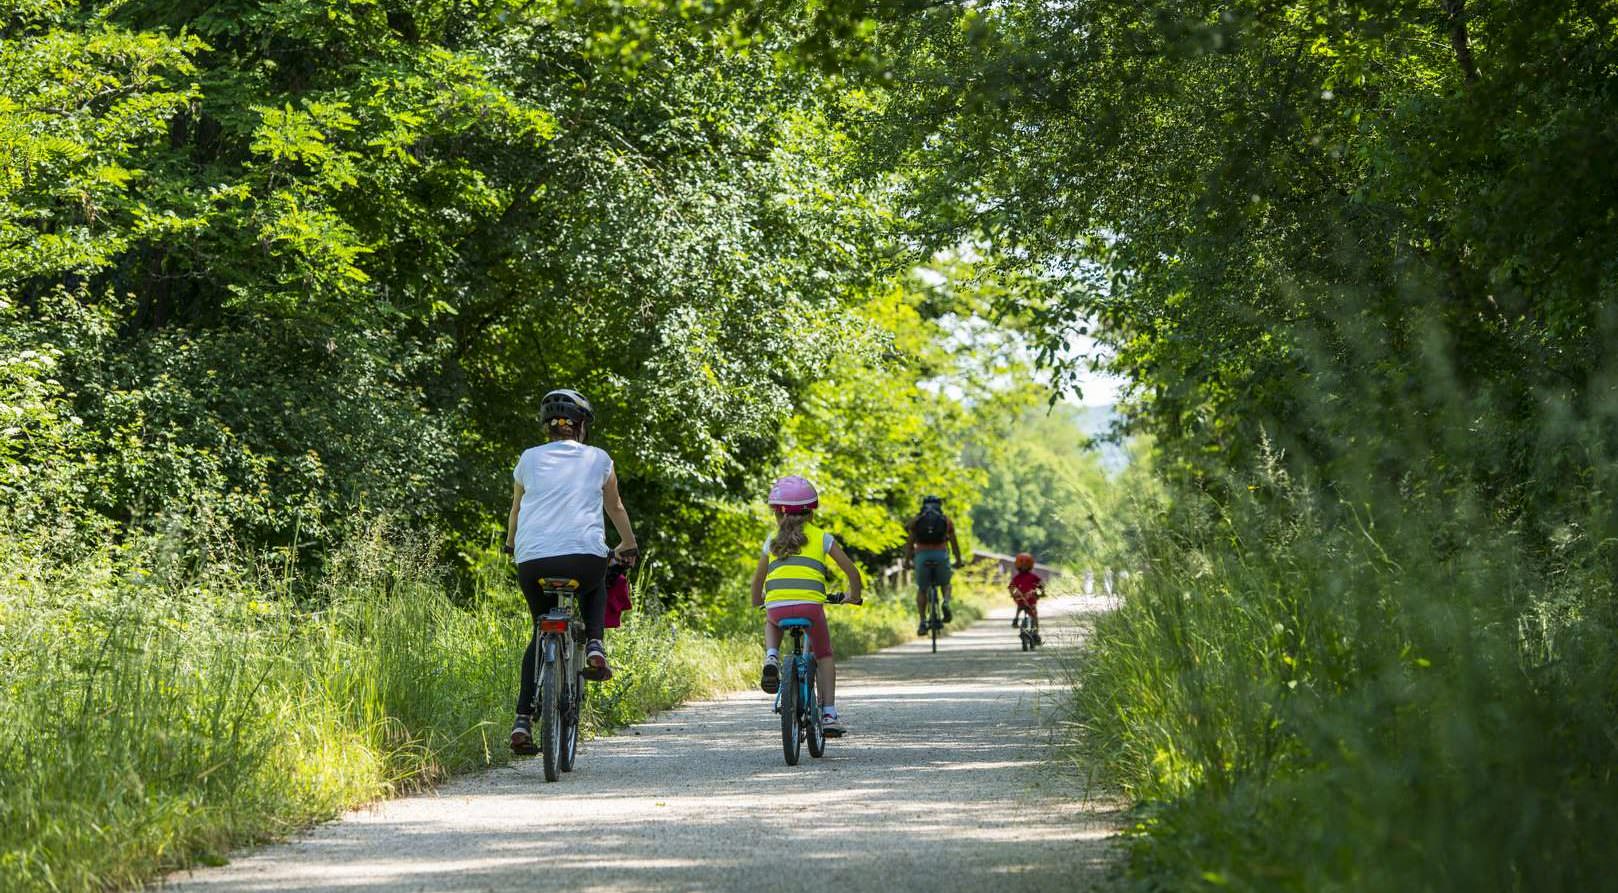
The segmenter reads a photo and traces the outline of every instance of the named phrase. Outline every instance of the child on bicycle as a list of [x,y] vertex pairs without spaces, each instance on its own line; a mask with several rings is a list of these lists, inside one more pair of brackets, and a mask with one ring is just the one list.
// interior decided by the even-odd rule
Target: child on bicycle
[[813,524],[813,514],[818,505],[818,494],[810,482],[796,475],[780,478],[771,489],[767,501],[777,521],[777,531],[765,541],[751,584],[752,604],[766,608],[765,655],[760,688],[773,695],[779,688],[781,630],[778,624],[785,619],[808,619],[812,624],[807,638],[817,663],[817,684],[821,697],[824,735],[837,738],[846,733],[835,706],[835,663],[824,609],[830,575],[828,557],[848,578],[847,604],[861,604],[862,579],[859,571],[830,533]]
[[1008,589],[1017,607],[1012,622],[1013,627],[1018,626],[1018,618],[1023,612],[1027,613],[1035,640],[1039,641],[1037,603],[1044,594],[1043,579],[1034,572],[1035,561],[1031,553],[1023,552],[1015,556],[1014,565],[1017,572],[1011,579],[1008,585]]

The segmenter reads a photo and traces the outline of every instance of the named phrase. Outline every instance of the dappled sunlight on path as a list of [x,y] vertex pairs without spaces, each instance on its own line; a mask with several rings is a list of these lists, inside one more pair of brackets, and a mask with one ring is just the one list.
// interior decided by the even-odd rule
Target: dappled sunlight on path
[[[1005,611],[941,642],[937,655],[924,639],[844,663],[838,693],[851,735],[829,743],[826,758],[785,766],[769,698],[757,691],[690,705],[582,748],[578,771],[548,785],[534,760],[453,781],[434,794],[388,802],[311,831],[291,844],[263,849],[223,868],[176,875],[165,889],[217,893],[281,890],[376,891],[483,891],[545,886],[578,891],[765,890],[796,874],[789,887],[858,891],[1075,890],[1099,881],[1113,861],[1109,839],[1119,820],[1113,802],[1088,800],[1047,758],[1049,732],[1040,719],[1061,693],[1046,681],[1058,648],[1023,654]],[[1072,648],[1081,629],[1055,615],[1081,616],[1091,604],[1051,602],[1046,640]]]

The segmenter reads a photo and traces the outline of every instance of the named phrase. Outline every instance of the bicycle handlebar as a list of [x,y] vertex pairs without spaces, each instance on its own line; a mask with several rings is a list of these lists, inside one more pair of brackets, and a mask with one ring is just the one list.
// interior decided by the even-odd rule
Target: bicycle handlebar
[[[854,604],[847,601],[847,593],[837,592],[827,594],[826,599],[826,603],[832,605],[849,605]],[[768,603],[755,606],[762,610],[768,609]]]

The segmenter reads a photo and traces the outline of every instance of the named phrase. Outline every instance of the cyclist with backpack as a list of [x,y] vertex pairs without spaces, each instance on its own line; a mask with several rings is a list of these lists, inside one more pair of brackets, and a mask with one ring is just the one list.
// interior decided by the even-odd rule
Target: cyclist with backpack
[[[606,604],[605,579],[611,554],[624,566],[634,563],[637,544],[619,490],[613,462],[605,451],[585,444],[594,415],[590,402],[576,391],[561,389],[546,394],[541,403],[541,418],[549,441],[524,451],[514,471],[513,494],[504,548],[517,562],[518,581],[537,629],[538,618],[555,607],[556,597],[543,591],[545,578],[571,578],[580,583],[576,598],[586,629],[584,678],[601,682],[612,678],[603,643]],[[520,689],[510,743],[516,753],[533,753],[531,708],[537,687],[534,656],[536,642],[532,639],[522,660]],[[621,541],[614,554],[608,551],[602,516],[610,518]]]
[[955,569],[964,566],[953,522],[944,514],[942,497],[930,495],[923,498],[920,512],[907,526],[906,566],[916,568],[917,600],[920,617],[918,635],[928,635],[928,590],[935,585],[941,590],[943,620],[947,623],[952,620],[951,601],[952,566],[948,554],[953,551]]

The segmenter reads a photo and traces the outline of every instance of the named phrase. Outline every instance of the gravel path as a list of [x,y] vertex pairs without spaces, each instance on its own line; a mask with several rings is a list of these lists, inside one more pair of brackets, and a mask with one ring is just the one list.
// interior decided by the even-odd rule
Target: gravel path
[[656,720],[582,745],[577,771],[547,785],[537,759],[458,779],[428,795],[388,801],[317,828],[288,844],[261,849],[224,867],[174,875],[163,889],[215,893],[285,890],[356,891],[503,891],[541,887],[568,891],[765,891],[781,885],[837,891],[1073,891],[1099,885],[1116,856],[1108,839],[1121,821],[1114,802],[1084,798],[1083,784],[1047,763],[1050,733],[1040,720],[1059,690],[1044,682],[1054,660],[1082,636],[1082,618],[1099,603],[1071,599],[1049,603],[1045,650],[1023,654],[1003,612],[943,641],[935,656],[924,639],[846,662],[839,670],[839,701],[851,734],[828,743],[826,758],[786,767],[768,696],[756,691],[667,711]]

